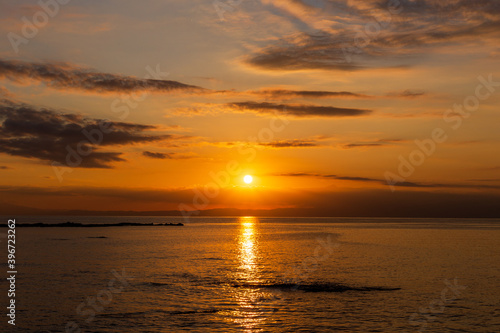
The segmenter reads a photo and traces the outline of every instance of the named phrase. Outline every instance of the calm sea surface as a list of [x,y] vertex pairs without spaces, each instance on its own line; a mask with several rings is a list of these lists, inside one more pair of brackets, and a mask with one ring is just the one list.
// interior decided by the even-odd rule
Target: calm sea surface
[[[1,332],[170,332],[500,332],[500,219],[402,219],[281,218],[194,218],[184,226],[153,227],[61,228],[17,228],[16,328],[7,325],[6,307],[8,286],[4,277],[0,284],[3,296]],[[49,223],[65,222],[98,223],[138,222],[145,223],[185,222],[182,218],[164,217],[18,217],[16,223],[44,222]],[[0,264],[6,277],[6,250]],[[6,237],[1,237],[0,242],[6,247]]]

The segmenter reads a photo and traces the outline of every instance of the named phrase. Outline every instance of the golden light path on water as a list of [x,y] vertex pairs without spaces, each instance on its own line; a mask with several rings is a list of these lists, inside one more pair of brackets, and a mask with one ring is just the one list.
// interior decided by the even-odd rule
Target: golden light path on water
[[241,275],[240,278],[250,283],[255,278],[257,273],[256,258],[257,247],[256,242],[256,226],[257,218],[253,217],[240,217],[240,232],[239,236],[240,252],[239,259],[240,257],[240,271]]
[[[254,217],[239,217],[238,245],[239,249],[238,256],[238,263],[239,267],[236,271],[236,279],[240,285],[249,284],[257,284],[260,280],[260,276],[259,267],[258,218]],[[255,288],[242,287],[234,289],[234,296],[240,306],[232,313],[232,320],[237,323],[243,328],[245,332],[259,332],[258,326],[263,323],[269,315],[269,309],[266,308],[265,299],[269,299],[269,293],[263,291]]]

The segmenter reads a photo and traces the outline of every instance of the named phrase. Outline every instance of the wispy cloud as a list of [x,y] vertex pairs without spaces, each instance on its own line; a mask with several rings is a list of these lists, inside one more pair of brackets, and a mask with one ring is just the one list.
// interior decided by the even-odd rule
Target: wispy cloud
[[426,95],[426,93],[425,91],[417,90],[408,90],[410,89],[399,92],[392,92],[387,94],[388,97],[407,98],[414,98],[421,97]]
[[[275,88],[265,88],[258,90],[241,91],[231,90],[212,90],[193,85],[185,84],[177,81],[154,79],[143,79],[131,76],[101,72],[68,63],[44,63],[0,60],[0,79],[7,79],[15,83],[27,84],[33,81],[43,83],[52,88],[63,90],[73,90],[98,94],[122,93],[126,94],[133,93],[150,93],[167,94],[176,92],[218,97],[229,96],[255,96],[263,98],[279,100],[294,99],[335,99],[346,98],[355,99],[376,98],[381,96],[375,96],[347,91],[299,90]],[[329,108],[340,115],[354,112],[359,109],[338,108],[309,105],[296,106],[290,105],[296,115],[301,114],[299,107],[314,109],[316,113],[321,113],[321,108]],[[388,93],[385,97],[408,98],[420,97],[426,93],[419,91],[406,90],[402,92]],[[259,110],[272,108],[271,104],[253,102],[227,103],[227,105],[240,108],[247,103],[245,108],[257,110],[256,105],[261,104]],[[13,95],[5,88],[0,86],[0,96],[10,97]],[[325,117],[327,109],[323,109]]]
[[21,82],[29,80],[33,80],[45,83],[46,85],[56,89],[70,89],[101,94],[108,93],[122,93],[145,92],[168,93],[176,91],[189,92],[203,92],[203,88],[174,81],[158,79],[141,79],[136,77],[99,72],[67,63],[33,63],[17,61],[12,61],[0,60],[0,78],[5,78],[15,82]]
[[342,50],[343,44],[349,41],[348,36],[333,36],[323,33],[319,33],[315,35],[304,33],[298,33],[294,35],[279,41],[278,45],[269,46],[262,49],[256,53],[243,59],[244,63],[252,67],[272,71],[322,70],[356,71],[363,68],[362,64],[346,62],[344,53]]
[[267,147],[272,148],[296,148],[311,147],[315,147],[319,146],[318,142],[317,142],[313,140],[300,140],[297,139],[293,140],[285,140],[275,141],[264,143],[259,143],[259,146]]
[[407,140],[399,139],[380,139],[382,140],[371,141],[365,142],[351,143],[343,145],[343,148],[348,148],[346,149],[355,148],[370,148],[383,147],[393,145],[399,143],[404,142]]
[[172,158],[171,154],[156,152],[144,151],[142,154],[147,157],[155,159],[172,159]]
[[[484,0],[476,1],[463,0],[425,1],[402,0],[397,2],[374,0],[330,1],[320,10],[300,0],[266,0],[287,17],[291,15],[305,24],[308,28],[300,27],[301,31],[278,39],[243,59],[244,64],[263,70],[280,71],[309,70],[313,69],[351,71],[374,68],[403,67],[412,66],[414,55],[428,54],[439,47],[454,45],[460,46],[477,44],[479,38],[483,43],[498,44],[500,25],[500,5],[495,1]],[[362,34],[367,24],[375,25],[381,22],[378,26],[378,33]],[[399,7],[401,11],[392,15],[388,9],[388,5],[394,7]]]
[[260,113],[262,114],[277,113],[297,117],[336,117],[359,116],[371,114],[371,110],[351,108],[344,108],[329,106],[308,105],[300,104],[283,104],[264,102],[256,102],[249,101],[245,102],[239,102],[229,103],[224,106],[235,110]]
[[188,154],[172,152],[167,153],[159,152],[143,151],[142,155],[149,158],[156,159],[165,160],[163,159],[176,160],[182,160],[186,159],[199,158],[197,155],[193,154]]
[[311,177],[327,179],[344,180],[348,181],[363,182],[369,182],[378,183],[382,185],[390,185],[399,187],[416,188],[444,188],[467,189],[500,189],[500,185],[476,184],[445,183],[431,183],[411,182],[407,181],[394,184],[388,184],[386,180],[375,178],[364,177],[356,176],[347,176],[331,174],[305,173],[282,173],[280,174],[275,174],[275,176],[290,177]]
[[305,173],[300,172],[298,173],[284,173],[278,174],[275,176],[290,177],[308,177],[323,178],[327,179],[348,180],[366,182],[381,182],[381,180],[372,178],[362,177],[342,176],[330,174]]
[[265,89],[253,91],[249,93],[267,98],[279,99],[294,98],[309,98],[313,99],[326,98],[368,98],[373,97],[368,95],[345,91],[324,91],[302,90],[276,89]]

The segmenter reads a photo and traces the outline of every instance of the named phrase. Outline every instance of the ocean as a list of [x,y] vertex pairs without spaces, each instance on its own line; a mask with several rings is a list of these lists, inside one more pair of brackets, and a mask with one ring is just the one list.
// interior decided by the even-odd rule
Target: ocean
[[[297,218],[217,217],[183,219],[178,217],[66,217],[17,217],[16,223],[57,223],[69,221],[77,223],[184,223],[184,226],[137,226],[82,228],[16,228],[16,327],[7,324],[8,317],[4,314],[0,328],[6,332],[438,332],[500,332],[500,219],[413,219],[391,218]],[[5,296],[9,287],[4,277],[0,287]],[[1,228],[1,243],[6,247],[5,228]],[[5,249],[1,266],[7,271],[7,257]],[[4,295],[4,313],[8,304]]]

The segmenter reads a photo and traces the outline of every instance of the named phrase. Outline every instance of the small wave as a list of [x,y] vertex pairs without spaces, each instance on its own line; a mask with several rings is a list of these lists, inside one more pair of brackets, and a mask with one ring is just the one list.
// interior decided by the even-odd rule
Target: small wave
[[222,261],[225,259],[221,258],[212,257],[208,257],[206,258],[197,258],[194,260],[205,260],[218,261]]
[[[225,283],[219,281],[207,278],[206,279],[188,280],[192,285],[201,285],[205,286],[210,285],[220,285]],[[165,282],[147,281],[140,284],[143,285],[153,287],[162,287],[171,286],[177,283],[175,282],[177,281],[169,282]]]
[[289,291],[294,291],[298,290],[306,292],[335,292],[358,291],[392,291],[399,290],[402,288],[392,287],[368,286],[362,287],[352,286],[336,283],[305,283],[301,284],[289,283],[242,283],[240,284],[233,284],[233,287],[239,288],[266,289],[275,289]]
[[194,310],[178,311],[174,311],[168,312],[168,314],[172,315],[176,315],[193,314],[204,314],[215,313],[219,312],[219,310],[213,309],[210,309],[206,310]]
[[170,311],[162,310],[158,309],[159,310],[145,311],[132,312],[116,313],[104,313],[99,316],[110,318],[120,318],[118,319],[124,318],[143,317],[149,315],[159,314],[172,315],[172,316],[179,315],[205,314],[217,313],[221,310],[214,309],[198,310]]
[[103,313],[98,316],[104,317],[111,318],[129,318],[133,317],[142,316],[146,315],[147,312],[141,311],[137,311],[139,312],[134,312],[116,313]]
[[[382,291],[395,291],[402,289],[398,287],[376,286],[365,286],[349,285],[341,283],[331,282],[311,282],[295,283],[283,281],[274,282],[272,281],[260,282],[246,281],[248,282],[232,281],[221,281],[211,277],[203,277],[188,273],[172,274],[174,276],[181,277],[193,285],[212,286],[217,286],[224,285],[236,288],[261,289],[272,289],[292,292],[296,291],[309,292],[328,292],[339,293],[349,291],[363,292]],[[176,285],[175,281],[164,282],[152,281],[146,281],[141,284],[152,287],[166,287]]]
[[153,286],[168,286],[173,284],[169,283],[159,282],[155,282],[149,281],[151,282],[146,282],[142,283],[142,285]]
[[207,276],[203,276],[190,273],[174,273],[170,275],[176,278],[180,278],[186,280],[191,283],[193,283],[197,285],[219,285],[225,283],[221,281],[214,277]]

